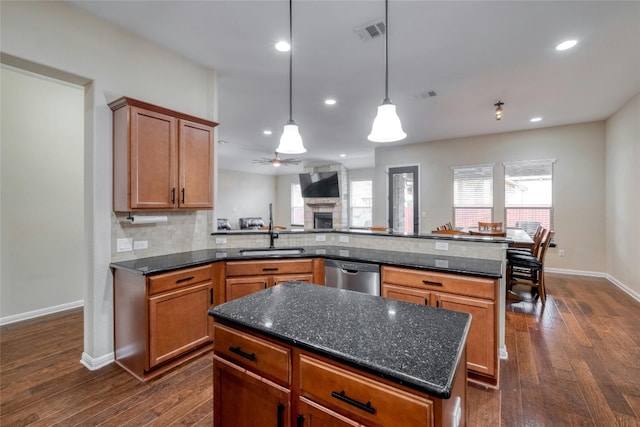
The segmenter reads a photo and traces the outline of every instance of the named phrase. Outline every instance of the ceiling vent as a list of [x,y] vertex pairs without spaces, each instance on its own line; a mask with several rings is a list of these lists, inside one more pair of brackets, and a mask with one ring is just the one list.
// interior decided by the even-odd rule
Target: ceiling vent
[[354,31],[360,38],[362,40],[368,40],[376,38],[385,34],[386,27],[383,19],[379,19],[368,24],[355,28]]

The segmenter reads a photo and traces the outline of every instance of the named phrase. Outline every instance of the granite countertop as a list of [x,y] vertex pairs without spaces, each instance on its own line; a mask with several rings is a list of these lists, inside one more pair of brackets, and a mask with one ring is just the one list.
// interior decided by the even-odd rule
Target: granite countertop
[[[422,269],[442,272],[491,278],[501,278],[501,261],[438,255],[346,247],[326,246],[312,246],[303,248],[304,253],[296,255],[259,255],[245,256],[240,254],[241,248],[209,249],[144,258],[126,261],[112,262],[110,266],[117,269],[124,269],[146,275],[156,274],[177,269],[194,266],[216,261],[266,259],[297,258],[322,257],[326,259],[367,262],[386,265]],[[284,246],[277,249],[286,249]]]
[[209,315],[262,333],[285,342],[441,398],[449,398],[457,366],[460,362],[472,318],[469,314],[371,296],[361,293],[314,285],[301,282],[287,282],[282,284],[215,307],[209,310]]

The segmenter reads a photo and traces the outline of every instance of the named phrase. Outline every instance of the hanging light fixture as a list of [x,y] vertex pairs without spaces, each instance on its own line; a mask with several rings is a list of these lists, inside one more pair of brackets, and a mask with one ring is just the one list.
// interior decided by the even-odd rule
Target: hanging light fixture
[[502,106],[503,105],[505,104],[499,100],[498,102],[493,105],[496,107],[495,114],[495,119],[497,120],[501,120],[503,115],[503,111]]
[[396,112],[396,107],[391,101],[388,96],[388,34],[389,30],[388,21],[388,0],[385,0],[385,97],[381,105],[378,106],[378,111],[373,123],[371,132],[368,136],[369,140],[375,142],[392,142],[402,140],[407,136],[403,129],[399,118]]
[[292,43],[292,0],[289,1],[290,29],[290,36],[289,43],[290,47],[289,54],[290,58],[289,65],[289,120],[284,126],[283,134],[280,139],[280,144],[276,150],[278,153],[289,154],[299,154],[304,153],[307,151],[303,144],[302,139],[299,133],[298,127],[293,119],[292,112],[292,54],[293,50]]

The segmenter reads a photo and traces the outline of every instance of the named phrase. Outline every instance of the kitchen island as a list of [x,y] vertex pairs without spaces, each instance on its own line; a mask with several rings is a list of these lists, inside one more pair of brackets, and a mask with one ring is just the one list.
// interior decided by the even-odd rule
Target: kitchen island
[[208,314],[214,318],[214,425],[312,425],[316,423],[336,425],[376,425],[413,426],[466,425],[466,357],[465,346],[472,318],[467,314],[299,282],[288,282],[210,309]]

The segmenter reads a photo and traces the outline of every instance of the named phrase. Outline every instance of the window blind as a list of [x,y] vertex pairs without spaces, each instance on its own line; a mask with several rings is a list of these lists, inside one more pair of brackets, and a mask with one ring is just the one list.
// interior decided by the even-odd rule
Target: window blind
[[453,214],[455,227],[476,227],[479,222],[491,222],[493,215],[493,164],[484,164],[480,165],[452,166],[453,174],[454,193],[453,202]]

